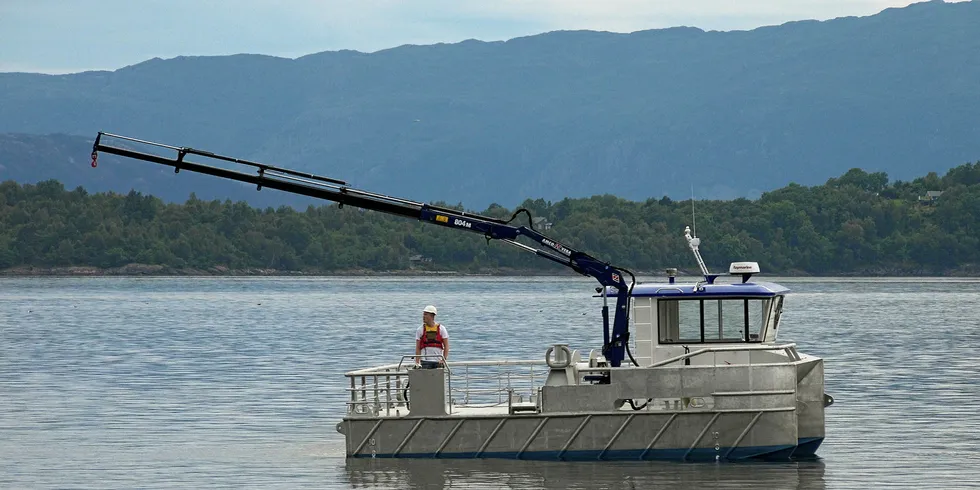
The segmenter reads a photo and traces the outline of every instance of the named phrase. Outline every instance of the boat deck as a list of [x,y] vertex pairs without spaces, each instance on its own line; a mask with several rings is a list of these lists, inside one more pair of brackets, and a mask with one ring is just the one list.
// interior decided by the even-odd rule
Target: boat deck
[[[491,417],[542,413],[541,389],[552,369],[542,360],[483,360],[447,363],[444,369],[445,385],[440,395],[444,400],[444,410],[439,409],[439,403],[426,402],[426,412],[433,408],[443,416],[462,417]],[[354,371],[345,374],[349,378],[347,411],[349,417],[405,417],[411,415],[411,400],[409,399],[410,373],[415,372],[411,356],[405,356],[402,362]],[[586,377],[604,374],[613,369],[652,369],[660,367],[678,367],[692,357],[696,362],[691,368],[713,366],[735,368],[739,366],[719,356],[746,351],[778,353],[777,362],[760,356],[761,362],[752,362],[750,357],[746,357],[750,366],[779,365],[806,361],[809,356],[800,356],[794,344],[727,347],[729,346],[712,346],[659,362],[645,368],[574,367],[574,377],[581,377],[575,384],[589,384]],[[649,401],[647,411],[670,411],[677,397]],[[718,395],[733,395],[719,391]],[[705,393],[710,397],[716,393]]]

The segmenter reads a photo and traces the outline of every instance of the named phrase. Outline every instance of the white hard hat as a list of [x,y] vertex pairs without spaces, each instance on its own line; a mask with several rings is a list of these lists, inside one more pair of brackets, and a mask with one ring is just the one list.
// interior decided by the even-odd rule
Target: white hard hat
[[423,312],[430,313],[436,316],[437,312],[437,311],[436,307],[432,305],[427,305],[423,310]]

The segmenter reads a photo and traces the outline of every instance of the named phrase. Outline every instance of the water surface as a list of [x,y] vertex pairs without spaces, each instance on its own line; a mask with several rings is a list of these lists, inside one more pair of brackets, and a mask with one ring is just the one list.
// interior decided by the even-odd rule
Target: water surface
[[591,297],[593,284],[588,278],[330,278],[0,278],[0,487],[65,488],[259,487],[264,488],[650,488],[661,486],[724,488],[856,488],[863,487],[952,488],[973,486],[980,477],[980,373],[975,352],[980,342],[980,280],[785,279],[778,281],[794,290],[787,303],[779,340],[796,342],[801,352],[826,358],[826,391],[837,399],[827,412],[827,438],[816,461],[760,464],[606,463],[558,463],[511,461],[345,461],[343,437],[333,428],[344,412],[344,371],[392,361],[413,350],[413,336],[423,305],[437,304],[440,321],[450,329],[453,359],[540,358],[549,344],[562,341],[587,352],[601,343],[600,300]]

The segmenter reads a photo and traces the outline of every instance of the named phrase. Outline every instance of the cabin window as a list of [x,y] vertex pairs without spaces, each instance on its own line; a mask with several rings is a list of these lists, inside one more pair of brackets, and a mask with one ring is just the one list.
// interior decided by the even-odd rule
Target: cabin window
[[762,342],[766,322],[769,318],[772,299],[722,298],[720,299],[698,299],[668,300],[662,299],[658,301],[659,333],[660,343],[748,342]]
[[771,314],[771,318],[769,322],[769,326],[770,332],[766,335],[775,340],[776,332],[778,328],[783,306],[784,296],[777,296],[774,303]]
[[764,300],[746,300],[747,324],[748,337],[747,342],[763,341],[763,331],[768,318],[771,304],[771,298]]
[[679,339],[686,341],[700,342],[701,337],[700,314],[697,303],[693,302],[679,302],[679,307],[678,309],[679,313],[678,317],[679,323]]
[[704,317],[705,341],[739,342],[745,340],[744,328],[745,324],[742,300],[703,300],[705,313]]

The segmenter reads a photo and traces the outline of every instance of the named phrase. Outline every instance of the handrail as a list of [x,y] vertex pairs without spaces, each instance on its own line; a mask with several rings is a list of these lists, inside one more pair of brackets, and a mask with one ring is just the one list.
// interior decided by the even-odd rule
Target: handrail
[[[447,373],[449,413],[453,411],[454,406],[497,406],[512,398],[514,393],[518,391],[532,397],[543,378],[535,378],[534,367],[546,365],[545,360],[473,360],[450,363],[440,356]],[[401,392],[408,389],[407,379],[412,370],[405,361],[426,355],[404,355],[398,364],[389,364],[346,372],[345,377],[350,380],[345,390],[349,394],[347,403],[349,413],[366,414],[380,410],[390,415],[392,410],[406,402],[399,397]],[[481,399],[494,394],[506,396],[508,400],[499,399],[497,403],[470,403],[471,396]],[[463,377],[464,386],[460,387],[459,383],[453,383],[453,374]],[[457,395],[463,396],[462,404],[458,404]],[[529,367],[530,372],[522,372]]]
[[354,376],[361,376],[379,374],[392,374],[389,370],[393,369],[398,370],[401,364],[388,364],[369,368],[365,368],[345,373],[345,376],[349,377]]
[[[765,351],[784,350],[791,361],[795,362],[803,359],[797,352],[795,343],[772,346],[763,345],[741,346],[708,347],[670,358],[641,368],[643,369],[659,367],[707,353],[720,352],[761,351]],[[581,373],[594,373],[607,372],[615,370],[630,369],[638,369],[636,368],[589,367],[583,367],[576,370]]]
[[[474,366],[484,366],[489,367],[500,366],[545,365],[545,361],[541,360],[473,360],[469,361],[456,361],[451,364],[456,367]],[[357,376],[363,376],[379,374],[398,375],[402,373],[407,374],[407,369],[401,370],[402,362],[395,364],[390,364],[373,367],[365,368],[345,373],[346,377]],[[415,356],[403,356],[403,358],[414,358]],[[394,368],[396,373],[386,371]]]
[[[535,377],[534,367],[547,365],[545,360],[469,360],[450,363],[440,356],[447,373],[447,393],[450,415],[455,407],[497,406],[504,404],[511,406],[515,392],[526,393],[533,399],[536,393],[540,398],[540,384],[544,379]],[[406,355],[396,364],[389,364],[351,371],[344,374],[351,381],[345,389],[350,395],[347,403],[349,413],[368,414],[383,411],[390,416],[391,412],[407,402],[400,394],[409,387],[405,381],[411,371],[403,361],[424,356]],[[641,369],[662,367],[704,354],[725,352],[784,351],[790,363],[802,360],[795,343],[777,345],[748,345],[710,346],[654,363]],[[602,373],[629,368],[575,366],[577,374]],[[506,396],[506,401],[498,397],[498,403],[489,403],[486,396],[496,394]],[[456,390],[452,379],[454,372],[463,377],[456,382]],[[763,364],[772,364],[776,361],[771,361]]]
[[[396,371],[400,371],[403,363],[405,359],[416,359],[421,361],[423,357],[432,357],[434,356],[423,354],[419,354],[417,355],[403,355],[397,366]],[[439,359],[449,375],[451,377],[452,374],[450,365],[447,359],[441,355],[438,355]]]
[[[778,345],[723,346],[707,347],[657,362],[647,367],[659,367],[703,354],[717,352],[764,351],[784,350],[788,357],[794,361],[802,360],[796,349],[796,343]],[[531,365],[546,365],[545,361],[541,360],[473,360],[452,362],[452,366],[460,367],[475,366],[485,367]],[[384,365],[352,371],[345,373],[345,377],[360,376],[386,375],[393,376],[406,376],[409,370],[401,370],[401,363]],[[584,372],[604,372],[618,368],[604,367],[587,368],[583,367],[577,370]],[[402,360],[416,357],[412,356],[403,356]],[[387,371],[395,368],[395,372]]]
[[734,346],[708,347],[687,353],[652,364],[648,367],[658,367],[687,359],[701,354],[715,352],[763,351],[783,350],[786,351],[788,357],[794,361],[798,361],[802,359],[797,352],[795,343],[772,346],[761,345],[757,346]]

